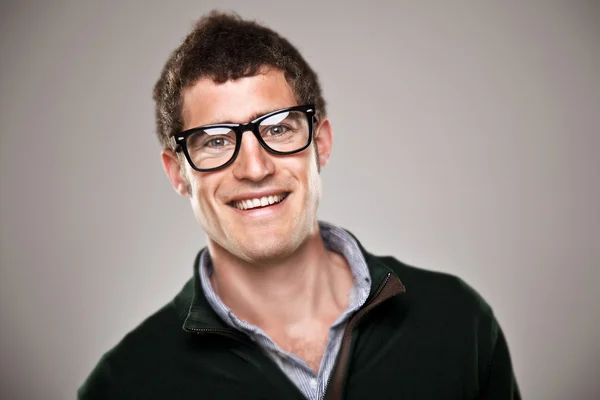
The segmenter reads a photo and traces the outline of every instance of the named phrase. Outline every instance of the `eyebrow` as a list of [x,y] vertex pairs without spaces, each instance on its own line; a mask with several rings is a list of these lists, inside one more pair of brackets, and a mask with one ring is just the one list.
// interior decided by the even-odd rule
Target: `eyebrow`
[[288,106],[286,107],[276,107],[269,110],[257,112],[250,115],[250,118],[242,123],[228,121],[218,120],[214,121],[216,122],[209,122],[198,126],[214,125],[223,124],[241,124],[253,121],[267,114],[280,110],[291,107],[294,107],[292,106]]

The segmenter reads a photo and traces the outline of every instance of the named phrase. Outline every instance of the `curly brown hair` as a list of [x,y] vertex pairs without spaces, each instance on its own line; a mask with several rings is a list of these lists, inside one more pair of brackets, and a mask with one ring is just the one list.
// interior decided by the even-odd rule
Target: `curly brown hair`
[[326,115],[325,104],[317,76],[294,46],[287,40],[272,30],[253,21],[244,20],[236,14],[213,11],[198,21],[179,47],[174,50],[166,63],[154,88],[153,97],[156,104],[156,113],[157,135],[164,149],[169,147],[169,138],[183,129],[182,102],[182,91],[191,86],[201,78],[211,78],[214,82],[219,83],[259,74],[265,69],[272,68],[282,70],[296,97],[299,104],[315,104],[317,116],[321,118]]

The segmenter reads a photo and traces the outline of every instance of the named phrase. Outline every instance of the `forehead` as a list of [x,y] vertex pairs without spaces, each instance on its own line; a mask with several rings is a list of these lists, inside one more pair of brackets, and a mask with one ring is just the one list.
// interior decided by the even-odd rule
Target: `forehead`
[[245,123],[260,115],[278,109],[297,105],[297,101],[291,86],[287,83],[283,71],[270,69],[261,74],[222,83],[215,83],[212,79],[206,78],[200,79],[193,85],[183,91],[183,116],[184,130],[203,125],[225,122],[234,123]]

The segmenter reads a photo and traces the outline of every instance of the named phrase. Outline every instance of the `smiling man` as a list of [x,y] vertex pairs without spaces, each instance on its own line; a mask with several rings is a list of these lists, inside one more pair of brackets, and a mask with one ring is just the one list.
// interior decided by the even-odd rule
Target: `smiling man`
[[334,225],[318,221],[316,215],[321,192],[320,169],[326,165],[332,148],[332,130],[316,75],[289,41],[267,28],[228,14],[212,13],[201,20],[170,57],[155,88],[156,116],[164,168],[176,192],[189,198],[196,219],[207,235],[208,246],[200,251],[193,265],[193,277],[175,299],[141,324],[104,356],[79,391],[80,399],[342,399],[520,399],[505,338],[488,304],[457,277],[410,267],[390,257],[378,257],[368,253],[350,233]]

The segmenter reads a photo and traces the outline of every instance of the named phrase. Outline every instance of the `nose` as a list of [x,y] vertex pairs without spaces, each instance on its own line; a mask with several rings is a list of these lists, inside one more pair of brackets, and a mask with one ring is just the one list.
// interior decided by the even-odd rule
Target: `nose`
[[252,131],[245,131],[242,135],[242,139],[240,145],[240,149],[236,159],[233,163],[233,173],[236,178],[241,180],[246,179],[257,182],[274,173],[275,167],[272,159],[270,155],[261,145],[258,140],[254,135]]

